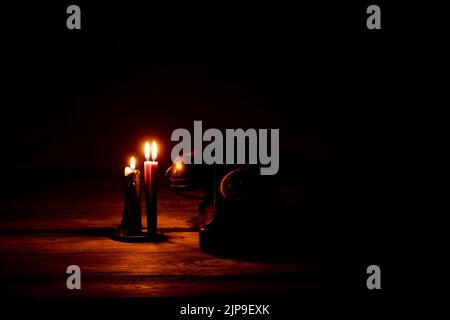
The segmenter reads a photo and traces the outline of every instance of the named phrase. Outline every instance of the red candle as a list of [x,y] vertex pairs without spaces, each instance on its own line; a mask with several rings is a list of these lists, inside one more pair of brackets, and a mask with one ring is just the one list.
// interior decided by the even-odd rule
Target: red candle
[[[151,237],[157,236],[157,192],[156,183],[158,164],[156,160],[157,152],[157,146],[154,140],[151,146],[151,149],[148,141],[145,145],[144,151],[146,159],[144,163],[144,172],[145,194],[146,202],[147,224],[148,235]],[[152,160],[150,162],[150,154]]]

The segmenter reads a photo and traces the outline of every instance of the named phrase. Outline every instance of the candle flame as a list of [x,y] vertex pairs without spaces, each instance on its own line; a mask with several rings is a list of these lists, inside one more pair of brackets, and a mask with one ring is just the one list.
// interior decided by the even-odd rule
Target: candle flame
[[152,148],[151,150],[152,160],[155,161],[157,156],[157,146],[155,141],[152,141]]
[[130,167],[133,171],[134,169],[135,171],[136,161],[135,157],[131,157],[130,162]]
[[124,175],[127,176],[131,174],[133,170],[129,167],[127,166],[126,168],[125,166]]
[[150,156],[150,146],[149,142],[146,142],[145,144],[144,151],[145,157],[147,161],[149,160]]

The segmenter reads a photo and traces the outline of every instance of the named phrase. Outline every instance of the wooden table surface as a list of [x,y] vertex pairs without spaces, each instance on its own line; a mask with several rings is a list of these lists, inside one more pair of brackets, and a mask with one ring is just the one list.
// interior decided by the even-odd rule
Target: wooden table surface
[[[79,179],[54,181],[3,197],[0,208],[0,283],[2,287],[0,295],[11,297],[71,298],[76,297],[90,298],[127,297],[171,297],[266,293],[274,294],[291,292],[301,288],[318,286],[311,275],[321,271],[320,265],[289,262],[261,262],[226,259],[206,254],[199,249],[197,226],[197,201],[182,199],[163,189],[159,194],[159,228],[167,237],[163,243],[124,243],[111,240],[107,234],[120,223],[123,204],[121,184],[109,179]],[[81,267],[82,290],[67,290],[66,285],[66,267],[73,264]]]

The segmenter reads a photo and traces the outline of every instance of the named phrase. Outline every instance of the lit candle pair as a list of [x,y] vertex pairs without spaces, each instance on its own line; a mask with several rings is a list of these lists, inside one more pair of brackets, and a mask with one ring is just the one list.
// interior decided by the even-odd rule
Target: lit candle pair
[[[147,218],[147,235],[152,238],[157,236],[157,178],[158,162],[156,161],[157,153],[157,146],[154,140],[151,145],[147,142],[144,148],[144,152],[146,160],[144,163],[144,188],[146,208]],[[140,233],[141,228],[141,214],[140,209],[139,182],[140,172],[136,168],[136,161],[135,157],[131,157],[129,166],[125,167],[124,172],[125,177],[129,177],[126,190],[125,206],[121,228],[127,230],[131,234],[135,234]],[[139,232],[135,232],[137,227],[139,227]],[[139,219],[139,224],[137,224],[136,219]],[[124,223],[128,221],[132,221],[132,223]],[[135,209],[130,211],[130,208],[137,208]]]

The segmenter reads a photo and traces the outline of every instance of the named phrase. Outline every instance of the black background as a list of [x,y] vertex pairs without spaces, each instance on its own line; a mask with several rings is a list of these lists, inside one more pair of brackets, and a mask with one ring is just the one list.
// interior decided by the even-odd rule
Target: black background
[[204,120],[204,127],[232,128],[243,127],[282,129],[282,146],[302,153],[312,163],[339,164],[359,164],[368,159],[374,130],[368,124],[376,124],[385,106],[379,104],[385,92],[390,46],[395,39],[390,28],[390,11],[383,12],[383,30],[371,31],[366,28],[365,4],[327,4],[290,6],[276,5],[246,6],[182,7],[164,8],[156,6],[140,7],[136,5],[95,5],[82,3],[82,30],[67,30],[66,25],[66,4],[22,6],[4,10],[3,47],[3,110],[2,141],[11,151],[9,157],[3,157],[4,164],[18,168],[75,168],[122,167],[125,156],[140,146],[150,127],[162,141],[168,140],[173,129],[179,127],[192,128],[193,120]]

